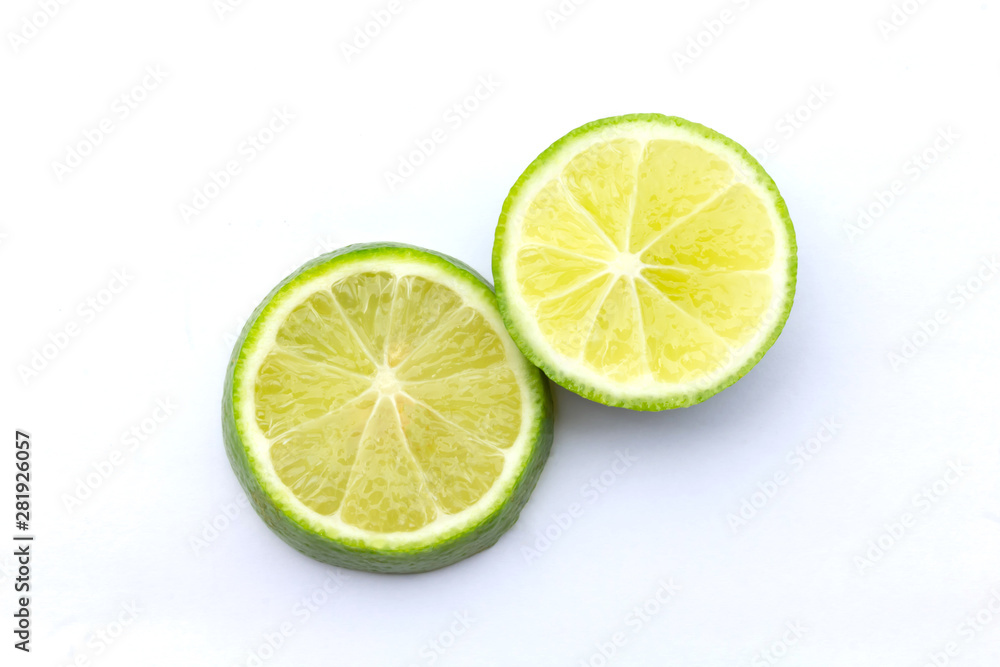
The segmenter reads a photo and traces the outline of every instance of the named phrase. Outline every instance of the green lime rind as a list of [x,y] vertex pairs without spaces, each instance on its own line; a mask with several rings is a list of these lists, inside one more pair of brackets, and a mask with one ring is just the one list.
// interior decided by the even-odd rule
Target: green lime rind
[[344,262],[366,259],[413,260],[433,263],[477,286],[494,305],[496,298],[488,282],[468,265],[447,255],[405,244],[391,243],[368,243],[348,246],[309,261],[285,279],[270,292],[250,316],[236,344],[227,369],[222,405],[222,427],[226,453],[235,474],[255,510],[269,528],[284,541],[307,556],[332,565],[363,571],[390,573],[418,573],[445,567],[490,547],[514,524],[535,486],[550,452],[553,436],[553,405],[548,382],[540,372],[522,359],[529,383],[527,400],[534,399],[536,416],[530,428],[530,451],[512,484],[510,493],[482,518],[456,532],[407,548],[376,548],[360,540],[332,537],[312,525],[268,489],[266,480],[259,473],[261,462],[255,461],[239,430],[239,381],[245,357],[258,338],[260,325],[291,288]]
[[[740,144],[720,133],[705,126],[682,118],[657,114],[629,114],[590,122],[565,135],[540,154],[527,168],[512,187],[504,203],[495,233],[492,263],[496,294],[502,318],[512,338],[523,354],[555,383],[585,398],[605,405],[640,411],[659,411],[696,405],[717,394],[742,378],[760,361],[778,338],[791,312],[795,293],[797,270],[797,247],[794,229],[786,204],[776,184],[760,163]],[[507,294],[508,288],[503,263],[508,218],[524,187],[565,145],[589,133],[613,126],[636,121],[679,127],[732,150],[741,158],[763,188],[772,196],[774,205],[787,233],[788,251],[788,275],[783,302],[777,307],[778,314],[771,331],[757,350],[738,368],[712,385],[662,396],[635,397],[616,394],[590,385],[563,371],[555,361],[531,345],[524,329],[523,316],[512,309]]]

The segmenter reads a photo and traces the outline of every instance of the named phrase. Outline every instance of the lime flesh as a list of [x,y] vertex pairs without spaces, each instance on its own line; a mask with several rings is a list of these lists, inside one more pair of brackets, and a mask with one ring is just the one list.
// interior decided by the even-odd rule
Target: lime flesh
[[772,180],[742,147],[708,128],[677,118],[654,115],[632,115],[591,123],[565,136],[536,159],[513,187],[502,212],[494,247],[494,273],[501,310],[511,334],[524,353],[556,382],[595,401],[622,407],[655,410],[693,405],[731,385],[756,364],[780,333],[791,307],[795,287],[796,253],[794,232],[786,207]]
[[278,535],[309,555],[333,564],[374,571],[411,572],[439,568],[491,545],[513,523],[539,475],[551,442],[551,403],[545,378],[525,360],[504,330],[491,289],[469,269],[451,258],[408,246],[376,244],[349,248],[314,260],[276,288],[250,320],[236,348],[227,378],[223,419],[227,449],[232,465],[258,512]]

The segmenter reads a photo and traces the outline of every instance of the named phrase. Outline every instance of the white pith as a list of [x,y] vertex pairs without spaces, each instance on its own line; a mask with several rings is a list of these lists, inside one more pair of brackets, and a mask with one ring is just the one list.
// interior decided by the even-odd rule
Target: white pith
[[[388,259],[374,257],[336,262],[329,270],[290,285],[275,297],[270,311],[262,314],[246,344],[253,338],[252,349],[245,349],[235,380],[237,424],[254,471],[272,501],[306,528],[332,539],[374,549],[410,549],[430,545],[460,533],[484,519],[507,500],[532,451],[540,410],[530,373],[535,372],[510,338],[495,307],[480,289],[470,284],[472,277],[463,278],[438,265],[410,259]],[[254,416],[255,383],[260,366],[275,344],[276,334],[292,310],[317,291],[325,290],[345,276],[366,272],[388,272],[398,277],[417,276],[446,285],[461,297],[464,304],[477,310],[497,333],[503,342],[508,366],[514,373],[521,391],[521,429],[515,442],[504,450],[504,466],[491,488],[473,505],[454,515],[439,513],[434,521],[412,532],[380,533],[367,530],[342,522],[339,509],[334,515],[322,515],[302,503],[280,479],[274,469],[270,454],[271,443],[259,427]],[[398,383],[390,369],[379,370],[370,389],[388,396],[400,390]]]
[[[783,315],[790,285],[790,239],[775,204],[775,198],[752,166],[733,148],[678,126],[642,120],[631,120],[601,127],[573,138],[561,146],[522,183],[507,213],[500,273],[496,280],[502,281],[508,314],[517,321],[517,330],[531,349],[570,380],[589,387],[602,394],[625,400],[658,401],[675,396],[689,395],[714,387],[745,365],[772,336]],[[645,145],[654,140],[673,140],[691,143],[724,159],[733,169],[734,179],[716,194],[741,183],[752,189],[767,209],[774,233],[774,264],[765,273],[770,276],[773,286],[771,301],[752,336],[738,348],[720,337],[729,349],[728,362],[690,382],[682,383],[659,381],[650,373],[621,382],[612,380],[586,365],[582,359],[570,357],[558,351],[549,343],[532,314],[534,309],[521,294],[517,279],[517,254],[522,245],[522,223],[529,206],[546,184],[560,177],[567,164],[577,155],[595,144],[629,138]],[[635,277],[645,266],[638,257],[641,253],[620,252],[603,274],[595,274],[586,280],[592,280],[601,275]],[[682,220],[698,213],[702,209],[697,209]]]

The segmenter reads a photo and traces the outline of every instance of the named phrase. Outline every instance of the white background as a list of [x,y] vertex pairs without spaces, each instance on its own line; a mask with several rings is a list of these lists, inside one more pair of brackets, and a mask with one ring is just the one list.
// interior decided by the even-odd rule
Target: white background
[[[387,27],[349,60],[342,48],[385,2],[245,2],[222,15],[211,0],[69,2],[44,21],[34,0],[7,0],[0,15],[0,285],[3,320],[1,539],[13,532],[13,431],[20,427],[33,437],[33,653],[13,651],[12,548],[0,548],[4,665],[252,665],[251,652],[288,666],[641,665],[921,666],[932,662],[987,667],[1000,663],[1000,469],[998,411],[1000,277],[985,262],[1000,252],[997,2],[983,0],[911,1],[890,32],[890,0],[670,2],[591,0],[556,21],[552,2],[406,1]],[[560,389],[553,456],[519,522],[494,548],[449,568],[416,577],[351,573],[306,620],[296,607],[340,570],[310,560],[284,544],[247,508],[224,454],[219,424],[223,376],[236,332],[261,297],[295,267],[320,252],[358,241],[401,240],[450,253],[489,275],[493,229],[508,189],[531,160],[560,135],[590,120],[629,112],[662,112],[703,122],[760,153],[788,202],[799,242],[798,294],[784,333],[762,363],[738,384],[697,408],[642,415],[595,405]],[[448,139],[394,190],[384,176],[439,126]],[[186,221],[180,210],[233,158],[242,170],[199,214]],[[252,161],[239,146],[266,126],[276,107],[295,117]],[[113,130],[68,174],[55,166],[107,117]],[[490,75],[500,85],[459,126],[444,117]],[[803,466],[788,454],[821,433],[824,418],[837,422],[836,434]],[[620,451],[638,460],[595,495],[581,489],[609,468]],[[86,480],[118,450],[120,464],[92,490]],[[565,530],[554,519],[575,502],[584,512]],[[754,493],[783,471],[789,480],[768,498]],[[161,424],[148,421],[160,399],[177,405]],[[745,499],[760,506],[745,525],[733,525]],[[160,67],[166,79],[141,91],[147,67]],[[119,294],[102,292],[122,269],[131,278]],[[78,328],[62,349],[44,347],[74,323]],[[449,636],[457,612],[473,619],[461,636]],[[132,450],[121,435],[145,427],[150,433]],[[291,631],[274,652],[266,642],[286,622]],[[895,199],[880,211],[877,199],[898,179]],[[122,119],[121,94],[144,98]],[[599,651],[620,631],[621,645],[608,660]],[[679,590],[662,604],[654,596],[670,580]],[[884,534],[907,515],[913,519],[897,539]],[[119,629],[124,604],[138,607],[134,621]],[[940,494],[931,505],[914,497],[936,484]],[[912,159],[928,149],[934,163],[916,169]],[[855,228],[860,210],[873,207],[872,223]],[[646,603],[653,612],[639,623],[629,614]],[[86,300],[111,297],[98,314]]]

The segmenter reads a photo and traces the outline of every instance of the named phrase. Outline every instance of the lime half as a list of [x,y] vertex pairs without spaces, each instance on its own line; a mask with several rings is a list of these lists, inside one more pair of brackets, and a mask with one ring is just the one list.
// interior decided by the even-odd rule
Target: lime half
[[490,287],[469,268],[450,258],[418,248],[393,244],[351,246],[311,261],[279,285],[254,312],[237,343],[227,375],[223,406],[223,428],[229,460],[258,514],[285,541],[315,559],[350,568],[386,572],[419,572],[445,566],[492,545],[516,520],[543,467],[552,439],[551,399],[545,377],[524,358],[506,332]]
[[493,269],[501,311],[510,333],[523,352],[554,381],[590,399],[610,405],[643,410],[659,410],[697,404],[737,381],[761,359],[780,333],[792,306],[796,274],[796,242],[788,210],[774,183],[757,161],[738,144],[707,127],[678,118],[643,113],[592,122],[563,137],[538,157],[514,185],[503,208],[495,238]]

